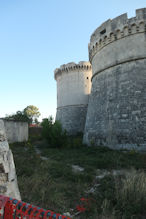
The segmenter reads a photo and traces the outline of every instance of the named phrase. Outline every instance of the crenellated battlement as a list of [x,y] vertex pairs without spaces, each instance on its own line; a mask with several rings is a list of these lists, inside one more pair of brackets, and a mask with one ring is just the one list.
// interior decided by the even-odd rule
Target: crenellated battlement
[[104,47],[109,44],[114,42],[115,41],[125,37],[127,37],[134,34],[146,32],[146,8],[144,8],[136,10],[136,17],[135,17],[128,19],[127,15],[126,13],[119,16],[111,20],[112,19],[110,19],[105,22],[99,27],[97,28],[91,36],[89,46],[88,45],[89,53],[89,59],[91,63],[93,56]]
[[92,68],[90,63],[91,62],[81,61],[77,64],[73,62],[68,63],[68,64],[61,65],[60,68],[56,68],[54,72],[54,78],[56,79],[58,75],[59,75],[64,72],[66,72],[79,70],[83,71],[84,70],[88,71],[86,70],[91,70],[91,68]]

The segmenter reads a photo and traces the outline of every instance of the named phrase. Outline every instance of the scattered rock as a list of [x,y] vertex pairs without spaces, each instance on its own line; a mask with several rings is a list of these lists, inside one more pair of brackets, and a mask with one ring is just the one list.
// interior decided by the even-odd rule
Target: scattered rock
[[100,184],[95,184],[92,188],[85,192],[88,194],[92,194],[96,192],[95,191],[98,189],[96,188],[100,186]]
[[71,214],[68,212],[62,214],[65,216],[70,217],[71,217]]
[[123,175],[128,171],[124,170],[112,170],[112,175],[114,176]]
[[44,160],[45,161],[49,159],[48,157],[42,156],[41,155],[41,150],[36,147],[35,146],[35,151],[37,155],[40,155],[40,159]]
[[102,170],[98,169],[96,175],[97,173],[96,178],[96,179],[100,179],[99,180],[104,178],[106,176],[111,175],[115,176],[124,175],[127,173],[127,170],[123,169],[119,170],[112,170],[108,171],[106,170]]
[[110,172],[106,170],[104,170],[98,169],[96,172],[97,176],[94,178],[98,179],[102,179],[106,176],[110,174]]
[[45,161],[49,159],[48,158],[43,156],[40,156],[41,159]]
[[91,194],[95,193],[96,189],[96,188],[93,187],[87,191],[86,192],[87,194]]
[[75,173],[80,173],[84,171],[84,168],[77,165],[72,165],[72,171]]

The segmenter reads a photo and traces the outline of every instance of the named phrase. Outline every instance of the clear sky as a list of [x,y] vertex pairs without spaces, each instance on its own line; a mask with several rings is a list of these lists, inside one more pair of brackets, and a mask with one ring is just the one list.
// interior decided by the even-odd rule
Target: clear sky
[[146,0],[61,0],[0,0],[0,117],[14,113],[19,110],[23,110],[27,105],[34,105],[39,108],[43,118],[51,115],[55,116],[56,110],[56,83],[54,79],[54,69],[65,63],[84,61],[88,60],[88,44],[92,33],[99,25],[108,19],[113,18],[127,12],[129,17],[135,16],[135,9],[146,7]]

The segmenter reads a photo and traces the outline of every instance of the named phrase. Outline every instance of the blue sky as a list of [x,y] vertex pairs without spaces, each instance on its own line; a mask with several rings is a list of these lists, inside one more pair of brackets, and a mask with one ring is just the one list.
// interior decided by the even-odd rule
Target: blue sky
[[54,79],[54,69],[65,63],[72,62],[78,62],[84,60],[88,60],[88,44],[92,33],[98,26],[109,18],[113,18],[123,13],[127,12],[129,17],[135,16],[135,9],[146,7],[146,0],[104,0],[100,1],[96,0],[0,0],[0,117],[14,113],[19,110],[23,110],[27,105],[36,105],[40,110],[41,114],[41,118],[47,117],[51,115],[55,116],[56,110],[56,83]]

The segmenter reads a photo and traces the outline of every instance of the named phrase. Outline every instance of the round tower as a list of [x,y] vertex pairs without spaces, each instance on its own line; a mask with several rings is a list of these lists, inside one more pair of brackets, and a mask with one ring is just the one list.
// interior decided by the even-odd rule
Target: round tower
[[92,88],[88,108],[84,137],[84,142],[90,145],[92,141],[97,145],[103,145],[115,148],[135,148],[141,150],[146,149],[146,8],[136,10],[136,17],[128,19],[126,13],[112,20],[108,20],[95,30],[91,37],[89,47],[89,58],[92,65],[93,76],[92,77]]
[[84,128],[87,110],[89,96],[91,88],[91,78],[92,74],[91,65],[89,62],[84,62],[82,61],[77,64],[72,62],[64,65],[62,65],[54,71],[54,75],[57,82],[57,109],[56,120],[60,121],[63,127],[63,128],[67,130],[68,134],[73,135],[77,134],[78,133],[83,132]]

